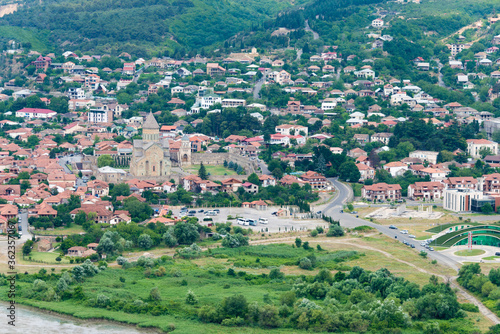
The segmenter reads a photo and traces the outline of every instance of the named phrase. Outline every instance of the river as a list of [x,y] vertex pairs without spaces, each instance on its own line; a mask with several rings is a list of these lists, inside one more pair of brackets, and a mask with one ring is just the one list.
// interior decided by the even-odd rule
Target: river
[[[104,321],[91,322],[70,317],[53,315],[49,314],[30,308],[26,308],[18,304],[16,307],[16,316],[15,327],[7,325],[8,320],[4,315],[0,319],[0,333],[19,334],[39,334],[42,332],[64,334],[79,334],[83,333],[88,334],[138,334],[143,333],[148,330],[140,331],[134,328]],[[8,304],[4,303],[0,303],[0,314],[6,314],[6,308]]]

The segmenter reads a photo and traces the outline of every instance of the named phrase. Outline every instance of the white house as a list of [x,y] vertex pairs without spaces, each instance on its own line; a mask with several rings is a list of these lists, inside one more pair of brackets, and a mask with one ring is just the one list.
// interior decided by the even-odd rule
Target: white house
[[364,70],[356,71],[355,70],[354,75],[359,78],[362,77],[368,79],[372,78],[371,79],[375,78],[375,73],[373,70],[369,69],[362,69]]
[[382,19],[378,18],[374,20],[373,20],[371,24],[373,28],[379,28],[383,27],[384,23],[384,21]]
[[305,137],[308,135],[308,128],[304,126],[298,125],[288,124],[284,124],[282,125],[276,126],[275,131],[280,134],[285,135],[299,135],[302,131]]
[[392,162],[391,162],[384,165],[382,168],[386,170],[394,177],[402,175],[408,170],[408,165],[404,163],[398,161]]
[[337,99],[335,98],[327,98],[323,100],[321,107],[322,110],[325,111],[334,109],[337,105]]

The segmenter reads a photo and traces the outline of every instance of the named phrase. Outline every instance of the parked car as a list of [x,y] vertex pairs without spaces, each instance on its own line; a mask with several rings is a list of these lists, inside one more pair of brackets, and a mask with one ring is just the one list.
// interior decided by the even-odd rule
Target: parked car
[[409,245],[412,247],[410,248],[415,248],[415,245],[413,244]]
[[396,229],[398,228],[394,225],[390,225],[389,228],[392,229]]
[[219,211],[221,210],[217,209],[212,210],[217,213],[215,214],[219,214],[221,212]]
[[242,225],[246,225],[246,219],[242,218],[238,218],[237,220],[237,224]]
[[214,211],[216,210],[208,210],[210,211],[206,211],[205,214],[208,216],[215,216],[218,214]]
[[205,211],[202,209],[201,209],[197,212],[202,213]]
[[247,221],[248,225],[253,226],[257,226],[257,220],[253,219],[247,219]]
[[408,234],[408,230],[401,230],[400,233],[404,234]]
[[416,238],[416,236],[414,235],[408,235],[409,238]]
[[353,214],[357,214],[359,212],[355,211],[350,212]]
[[268,224],[268,219],[266,218],[259,218],[259,223],[262,224]]
[[322,211],[317,211],[316,214],[320,215],[321,213],[322,215]]
[[495,255],[496,256],[500,256],[500,252],[496,252]]
[[434,251],[433,247],[429,247],[429,249],[428,247],[429,251]]

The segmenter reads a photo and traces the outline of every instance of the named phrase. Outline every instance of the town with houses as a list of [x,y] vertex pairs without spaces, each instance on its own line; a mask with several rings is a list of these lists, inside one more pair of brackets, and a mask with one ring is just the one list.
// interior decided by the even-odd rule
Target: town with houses
[[[418,258],[451,270],[437,278],[460,276],[467,263],[498,265],[500,197],[500,18],[491,15],[442,40],[431,55],[425,48],[413,48],[396,33],[402,19],[378,9],[363,32],[363,53],[341,44],[319,45],[312,29],[304,46],[267,49],[249,45],[209,54],[142,58],[126,52],[118,54],[98,54],[73,51],[70,45],[62,52],[41,53],[12,38],[1,58],[8,60],[12,75],[2,77],[0,92],[0,235],[16,235],[25,266],[38,273],[37,263],[46,263],[45,268],[111,260],[126,268],[125,262],[140,258],[159,258],[161,249],[176,249],[173,258],[193,259],[206,249],[232,248],[278,237],[295,240],[294,250],[301,250],[301,238],[312,243],[318,235],[355,238],[368,231],[377,231],[391,242]],[[492,298],[458,282],[474,296],[471,304],[500,313]],[[297,32],[284,26],[273,29],[272,38],[289,40]],[[470,250],[480,245],[486,255],[467,258],[450,249]],[[338,264],[330,270],[339,270],[333,281],[345,279]],[[407,6],[421,4],[416,0],[396,2]],[[487,320],[490,325],[500,324],[496,314]],[[216,322],[201,312],[201,322]],[[197,237],[186,238],[192,225]],[[308,296],[295,287],[296,298]],[[220,259],[233,257],[221,252]],[[346,238],[345,245],[357,243]],[[319,260],[322,245],[317,244]],[[439,330],[424,333],[447,333]]]

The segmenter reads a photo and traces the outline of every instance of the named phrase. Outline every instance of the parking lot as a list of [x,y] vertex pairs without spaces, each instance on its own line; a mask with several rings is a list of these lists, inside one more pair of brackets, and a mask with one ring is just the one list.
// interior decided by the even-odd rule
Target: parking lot
[[[199,208],[195,209],[191,208],[187,211],[196,210],[196,214],[194,216],[199,219],[200,224],[207,226],[208,222],[203,222],[203,218],[208,217],[212,218],[214,223],[224,223],[229,221],[236,226],[241,226],[237,224],[236,219],[230,220],[227,219],[228,215],[235,217],[239,217],[247,219],[254,219],[258,221],[261,218],[268,218],[268,224],[257,224],[257,226],[242,226],[244,228],[250,228],[256,232],[269,232],[273,233],[280,232],[284,232],[292,230],[311,230],[319,226],[326,228],[329,224],[321,219],[295,219],[291,217],[277,217],[271,214],[281,209],[278,207],[271,207],[266,210],[260,210],[240,208],[218,208],[221,212],[215,216],[206,216],[205,211],[213,209]],[[173,211],[174,216],[179,217],[180,209],[174,210]],[[199,212],[200,210],[204,210],[204,212]]]

